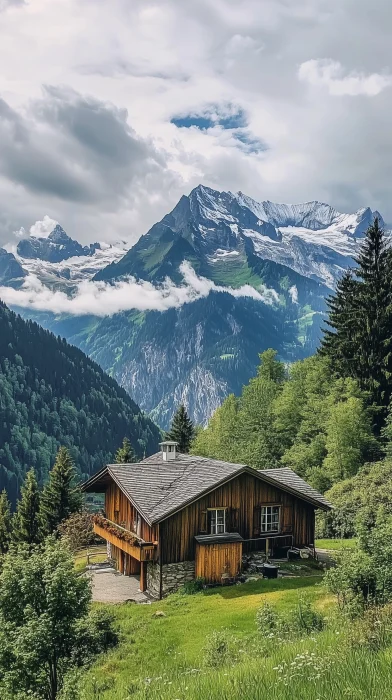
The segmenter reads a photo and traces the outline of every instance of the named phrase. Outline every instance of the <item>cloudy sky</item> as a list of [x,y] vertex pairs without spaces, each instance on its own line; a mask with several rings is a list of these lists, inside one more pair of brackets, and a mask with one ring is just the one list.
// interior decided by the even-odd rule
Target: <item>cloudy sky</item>
[[241,190],[255,198],[289,202],[319,199],[348,212],[367,205],[377,209],[392,222],[391,176],[392,164],[392,44],[390,40],[392,9],[388,0],[366,0],[98,0],[0,0],[0,243],[11,241],[14,231],[27,230],[37,221],[58,220],[70,235],[85,243],[96,240],[136,239],[175,205],[178,198],[200,182],[218,189]]

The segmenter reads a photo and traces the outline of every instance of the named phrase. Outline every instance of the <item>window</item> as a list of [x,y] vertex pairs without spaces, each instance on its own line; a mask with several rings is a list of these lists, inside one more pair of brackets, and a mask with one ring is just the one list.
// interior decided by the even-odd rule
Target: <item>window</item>
[[225,533],[225,509],[214,509],[208,511],[209,515],[210,529],[210,534],[221,534]]
[[280,506],[265,506],[261,508],[261,533],[279,532],[280,528]]

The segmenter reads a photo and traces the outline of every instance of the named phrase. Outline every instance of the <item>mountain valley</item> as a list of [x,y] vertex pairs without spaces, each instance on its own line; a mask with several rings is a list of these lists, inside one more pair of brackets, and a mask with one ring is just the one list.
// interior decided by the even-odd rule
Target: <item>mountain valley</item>
[[0,280],[2,285],[22,289],[33,278],[52,291],[61,290],[72,296],[82,283],[92,282],[95,290],[105,285],[115,286],[123,280],[132,279],[159,289],[169,281],[181,290],[184,285],[183,264],[189,265],[196,274],[198,286],[209,284],[209,291],[202,297],[163,311],[131,309],[101,317],[92,314],[74,315],[14,306],[23,316],[31,318],[78,346],[107,371],[130,393],[133,399],[163,427],[167,427],[177,405],[184,401],[194,421],[204,423],[228,393],[237,393],[255,372],[259,353],[269,347],[276,348],[282,361],[291,362],[313,353],[318,343],[327,297],[342,272],[353,264],[353,258],[368,226],[379,213],[365,208],[354,214],[341,214],[328,205],[315,202],[298,205],[279,205],[268,202],[259,203],[241,193],[219,192],[200,185],[180,200],[174,209],[155,225],[127,252],[124,244],[112,246],[96,243],[84,247],[69,238],[59,225],[47,238],[21,241],[11,259],[0,255]]

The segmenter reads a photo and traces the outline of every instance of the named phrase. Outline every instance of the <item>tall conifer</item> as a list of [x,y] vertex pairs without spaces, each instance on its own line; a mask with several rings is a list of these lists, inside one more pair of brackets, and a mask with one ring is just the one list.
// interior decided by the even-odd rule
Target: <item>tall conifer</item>
[[5,554],[8,550],[11,539],[11,517],[10,504],[8,498],[7,493],[4,489],[0,495],[0,554]]
[[388,242],[377,218],[368,229],[356,261],[357,267],[351,272],[346,273],[338,284],[336,294],[327,300],[329,315],[328,324],[331,330],[326,330],[320,351],[331,358],[334,369],[359,381],[361,388],[368,392],[372,403],[376,410],[378,428],[382,425],[391,396],[392,358],[392,255]]
[[124,437],[122,445],[117,451],[115,457],[115,461],[117,464],[126,463],[132,463],[136,461],[135,453],[131,444],[130,440],[126,437]]
[[33,544],[38,543],[40,538],[39,533],[39,517],[40,497],[37,480],[34,469],[31,469],[27,474],[24,484],[21,490],[21,497],[17,505],[17,509],[13,521],[13,539],[17,542],[24,542],[28,544]]
[[178,442],[178,450],[183,453],[188,453],[194,436],[194,425],[188,415],[184,405],[182,403],[177,410],[173,418],[170,429],[166,435],[166,439]]
[[44,488],[41,499],[40,514],[42,532],[43,536],[57,531],[58,525],[81,508],[82,498],[81,493],[76,485],[76,473],[74,464],[66,447],[61,447],[57,455],[55,463],[49,475],[49,479]]

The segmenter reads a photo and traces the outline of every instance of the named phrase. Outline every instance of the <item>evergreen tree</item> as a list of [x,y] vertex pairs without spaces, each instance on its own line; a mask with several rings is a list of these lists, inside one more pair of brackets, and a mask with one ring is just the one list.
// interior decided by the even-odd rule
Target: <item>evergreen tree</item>
[[82,495],[75,483],[76,477],[75,467],[67,449],[65,447],[61,447],[57,455],[55,463],[50,473],[48,481],[44,488],[41,499],[40,510],[40,517],[42,532],[44,536],[55,532],[60,524],[72,514],[81,508],[82,500]]
[[194,436],[194,426],[188,415],[184,405],[181,404],[174,415],[170,429],[166,435],[166,439],[178,442],[178,450],[183,453],[188,453],[190,448],[191,443]]
[[326,330],[322,344],[321,352],[329,356],[336,371],[357,379],[362,389],[369,392],[370,399],[378,413],[378,428],[382,425],[391,396],[392,356],[392,254],[377,217],[374,222],[368,229],[356,261],[358,267],[351,273],[345,274],[338,285],[336,295],[327,300],[329,311],[328,325],[333,330]]
[[8,499],[7,494],[4,489],[0,495],[0,554],[5,554],[8,550],[11,539],[11,516],[10,505]]
[[122,445],[117,451],[115,457],[115,461],[117,464],[132,463],[136,461],[135,453],[131,444],[130,440],[126,437],[124,437]]
[[18,503],[13,523],[13,539],[17,542],[24,542],[30,545],[39,542],[39,515],[40,497],[37,480],[34,469],[31,469],[27,474],[24,484],[21,490],[21,497]]

